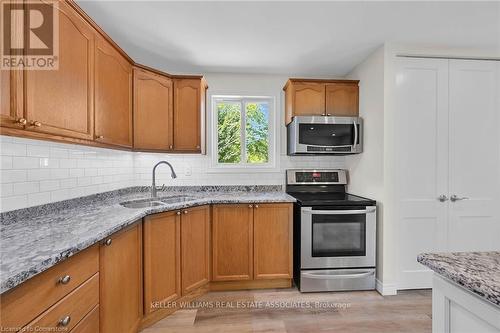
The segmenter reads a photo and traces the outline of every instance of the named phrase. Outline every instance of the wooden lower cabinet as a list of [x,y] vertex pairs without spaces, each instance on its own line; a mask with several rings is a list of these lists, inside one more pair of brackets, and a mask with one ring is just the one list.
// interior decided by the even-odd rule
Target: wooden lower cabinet
[[292,264],[293,242],[292,236],[293,224],[293,208],[291,204],[256,204],[254,210],[254,235],[253,239],[254,251],[254,279],[278,279],[287,278],[291,279],[293,270]]
[[182,266],[181,270],[182,282],[182,294],[185,295],[209,282],[210,276],[210,206],[201,206],[183,210],[181,220],[181,258]]
[[128,333],[137,332],[143,314],[142,294],[142,223],[136,223],[135,225],[127,229],[117,233],[106,239],[100,247],[100,333]]
[[218,205],[214,205],[213,210],[212,232],[213,244],[212,248],[213,254],[213,281],[238,281],[268,279],[292,279],[292,253],[293,247],[292,230],[293,208],[292,204],[285,203],[282,204]]
[[217,281],[252,280],[253,276],[253,205],[243,204],[229,205],[213,205],[212,235],[212,280]]
[[89,313],[75,326],[71,332],[72,333],[98,333],[99,331],[99,306],[97,306]]
[[144,314],[146,315],[157,310],[162,303],[173,301],[181,296],[181,278],[180,227],[181,229],[179,212],[169,212],[152,215],[144,218],[143,230],[144,235]]

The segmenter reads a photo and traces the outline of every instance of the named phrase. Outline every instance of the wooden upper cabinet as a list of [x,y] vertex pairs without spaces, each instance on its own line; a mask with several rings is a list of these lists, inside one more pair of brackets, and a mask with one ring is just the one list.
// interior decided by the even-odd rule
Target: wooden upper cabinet
[[358,116],[359,112],[359,88],[358,84],[348,83],[330,83],[326,85],[326,115],[345,116]]
[[148,216],[144,220],[143,230],[144,236],[144,313],[148,314],[156,310],[155,305],[156,302],[168,302],[173,301],[181,296],[181,269],[180,262],[181,258],[180,247],[180,216],[175,212],[167,212]]
[[292,229],[293,213],[292,204],[259,204],[255,205],[254,214],[254,237],[253,241],[254,247],[254,279],[287,279],[292,278],[292,258],[293,248]]
[[10,70],[0,70],[0,79],[1,83],[0,90],[0,126],[5,127],[9,127],[23,129],[26,121],[23,110],[22,93],[23,93],[22,86],[22,71],[16,70],[8,71]]
[[167,151],[173,149],[173,83],[171,79],[143,69],[135,68],[134,71],[134,149],[139,150],[150,150]]
[[291,123],[293,116],[323,116],[327,115],[336,116],[358,116],[358,81],[352,80],[331,80],[309,79],[289,79],[284,87],[285,95],[285,124]]
[[100,333],[113,333],[117,332],[128,333],[133,333],[137,332],[143,313],[142,294],[143,285],[142,280],[142,224],[138,223],[133,226],[125,230],[119,232],[109,237],[100,247],[100,260],[99,264],[100,288]]
[[204,139],[202,143],[202,132],[204,132],[205,112],[205,98],[207,86],[203,78],[191,78],[187,79],[175,79],[174,82],[174,143],[174,150],[181,152],[204,152]]
[[95,138],[98,142],[125,147],[132,147],[132,84],[133,76],[132,66],[128,60],[105,39],[99,37],[96,42],[95,63]]
[[27,129],[33,131],[68,137],[93,140],[93,91],[94,39],[95,33],[90,25],[84,21],[65,2],[60,2],[58,7],[59,17],[59,68],[55,70],[28,70],[24,71],[25,103],[26,117],[28,122]]
[[210,238],[210,206],[200,206],[183,210],[181,220],[181,256],[182,264],[181,268],[182,276],[182,294],[184,295],[208,283],[210,279],[209,270],[210,272],[210,246],[209,242]]
[[240,205],[213,205],[212,236],[212,277],[214,281],[249,280],[253,280],[253,205],[242,204]]

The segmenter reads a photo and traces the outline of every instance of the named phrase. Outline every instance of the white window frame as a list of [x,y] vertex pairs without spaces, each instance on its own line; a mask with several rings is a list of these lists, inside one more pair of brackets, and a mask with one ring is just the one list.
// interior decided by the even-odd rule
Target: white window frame
[[[276,101],[274,96],[255,96],[233,95],[212,95],[210,100],[211,104],[211,161],[210,172],[256,172],[270,172],[274,171],[278,168],[277,163],[278,154],[277,147],[276,108]],[[217,102],[221,100],[230,101],[236,101],[242,103],[242,115],[241,120],[242,124],[241,139],[241,153],[242,159],[240,163],[218,163],[218,141]],[[248,103],[268,101],[269,109],[269,130],[268,134],[269,144],[269,159],[267,163],[246,163],[246,147],[244,137],[244,131],[246,123],[246,112],[245,105]]]

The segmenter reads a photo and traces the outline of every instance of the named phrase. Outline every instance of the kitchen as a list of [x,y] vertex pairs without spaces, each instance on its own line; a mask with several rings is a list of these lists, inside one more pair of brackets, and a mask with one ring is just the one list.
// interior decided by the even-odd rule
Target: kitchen
[[[0,117],[1,171],[1,326],[28,330],[43,327],[75,332],[203,332],[218,331],[259,332],[361,331],[370,332],[495,332],[499,331],[500,225],[496,208],[500,195],[499,80],[498,3],[339,3],[220,3],[69,1],[43,1],[26,2],[22,8],[56,13],[57,69],[8,68],[1,69]],[[351,28],[369,47],[318,31],[336,28],[362,12],[368,22]],[[220,53],[220,45],[240,46],[242,39],[264,51],[253,55],[235,48]],[[293,27],[295,35],[281,30],[289,19],[304,16],[316,24]],[[259,24],[251,29],[236,24],[243,12],[255,18]],[[23,42],[22,24],[12,27],[11,45]],[[461,16],[475,10],[478,18],[463,23]],[[226,18],[234,32],[212,18]],[[2,4],[2,10],[20,9],[14,3]],[[418,17],[432,22],[424,32]],[[407,23],[389,17],[397,11]],[[380,18],[387,18],[387,25],[375,28]],[[311,51],[324,46],[324,55]],[[279,35],[282,51],[274,45]],[[454,26],[464,24],[459,34]],[[294,45],[297,37],[305,44]],[[263,20],[272,16],[277,22]]]

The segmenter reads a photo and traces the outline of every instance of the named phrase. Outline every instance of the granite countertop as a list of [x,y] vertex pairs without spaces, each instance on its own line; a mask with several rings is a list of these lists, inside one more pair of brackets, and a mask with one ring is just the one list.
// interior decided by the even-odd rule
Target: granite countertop
[[446,253],[425,253],[418,256],[417,261],[433,270],[433,271],[492,303],[500,307],[500,251],[493,251],[491,252],[468,252]]
[[208,204],[220,203],[295,202],[294,198],[283,192],[281,186],[202,186],[170,187],[158,193],[159,199],[177,195],[186,195],[193,197],[185,201],[154,207],[142,208],[126,208],[120,205],[121,202],[150,198],[149,187],[133,187],[89,196],[0,214],[0,293],[7,291],[61,261],[130,225],[147,215],[167,211]]

